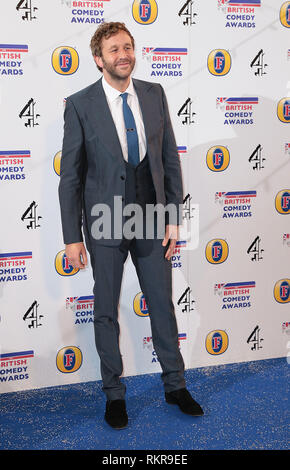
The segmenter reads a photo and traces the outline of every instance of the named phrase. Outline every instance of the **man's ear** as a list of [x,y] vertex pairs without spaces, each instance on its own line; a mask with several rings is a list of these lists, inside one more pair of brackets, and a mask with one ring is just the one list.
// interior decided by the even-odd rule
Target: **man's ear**
[[101,57],[100,56],[96,56],[95,54],[94,59],[94,60],[97,66],[100,66],[98,67],[103,68],[103,62]]

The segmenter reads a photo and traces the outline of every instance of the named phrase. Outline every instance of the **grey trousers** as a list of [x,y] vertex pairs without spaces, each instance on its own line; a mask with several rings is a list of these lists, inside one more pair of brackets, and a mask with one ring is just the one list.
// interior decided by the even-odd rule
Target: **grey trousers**
[[185,387],[184,372],[184,362],[178,346],[178,333],[172,297],[172,269],[170,260],[165,259],[164,255],[168,247],[162,247],[162,239],[145,240],[137,239],[129,240],[124,239],[119,247],[94,246],[90,253],[94,279],[94,326],[96,347],[100,358],[101,373],[104,391],[108,400],[123,399],[126,391],[125,385],[120,379],[123,369],[123,365],[119,347],[119,337],[118,308],[124,264],[129,252],[135,266],[141,289],[145,297],[148,308],[152,334],[152,342],[162,369],[161,377],[164,385],[164,390],[168,392]]

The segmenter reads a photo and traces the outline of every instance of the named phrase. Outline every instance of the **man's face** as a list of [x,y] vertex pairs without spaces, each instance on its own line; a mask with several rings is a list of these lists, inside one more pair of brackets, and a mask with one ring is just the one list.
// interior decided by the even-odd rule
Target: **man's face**
[[131,74],[135,65],[135,57],[134,50],[130,36],[125,31],[121,31],[107,39],[103,39],[102,44],[102,57],[95,56],[95,61],[97,65],[103,68],[103,73],[105,77],[110,77],[115,80],[123,80],[129,77]]

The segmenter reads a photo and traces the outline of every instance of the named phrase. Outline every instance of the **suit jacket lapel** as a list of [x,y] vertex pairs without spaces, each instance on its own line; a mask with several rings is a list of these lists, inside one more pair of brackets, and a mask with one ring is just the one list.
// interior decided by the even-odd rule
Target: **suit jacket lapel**
[[88,103],[89,119],[92,124],[94,130],[98,135],[99,138],[110,152],[119,159],[124,162],[121,146],[113,119],[107,101],[103,88],[102,83],[100,78],[93,86],[91,92],[88,96]]
[[145,83],[135,79],[133,79],[133,82],[138,98],[142,114],[145,132],[147,143],[147,152],[150,159],[151,153],[151,146],[152,136],[154,133],[154,128],[155,130],[154,123],[152,117],[153,116],[152,109],[152,104],[148,97],[148,92],[152,85],[149,83]]

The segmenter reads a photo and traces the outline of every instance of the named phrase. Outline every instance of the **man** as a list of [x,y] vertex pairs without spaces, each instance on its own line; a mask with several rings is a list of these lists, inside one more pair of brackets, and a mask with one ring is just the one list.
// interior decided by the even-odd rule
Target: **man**
[[[178,345],[178,333],[172,300],[171,265],[170,261],[176,242],[180,217],[174,221],[166,219],[166,230],[163,240],[156,235],[152,238],[127,236],[122,233],[101,237],[94,215],[99,215],[98,207],[108,207],[111,213],[104,222],[115,222],[119,215],[115,203],[117,197],[122,210],[129,204],[137,204],[146,211],[148,204],[172,205],[179,209],[183,202],[181,173],[176,145],[164,92],[162,86],[130,78],[135,64],[134,39],[123,23],[111,22],[102,24],[91,39],[91,48],[95,63],[104,76],[97,82],[67,98],[64,119],[64,134],[59,191],[63,232],[66,256],[73,267],[83,269],[87,264],[87,256],[82,235],[82,225],[94,275],[94,325],[96,346],[100,359],[103,390],[107,397],[105,419],[112,427],[120,429],[126,426],[128,421],[125,399],[125,386],[120,379],[123,368],[119,345],[118,305],[124,262],[130,252],[150,314],[153,344],[161,365],[166,402],[177,404],[183,412],[193,415],[202,415],[203,411],[193,399],[185,387],[183,360]],[[155,216],[144,224],[156,223]],[[124,227],[126,218],[123,212],[121,221]]]

